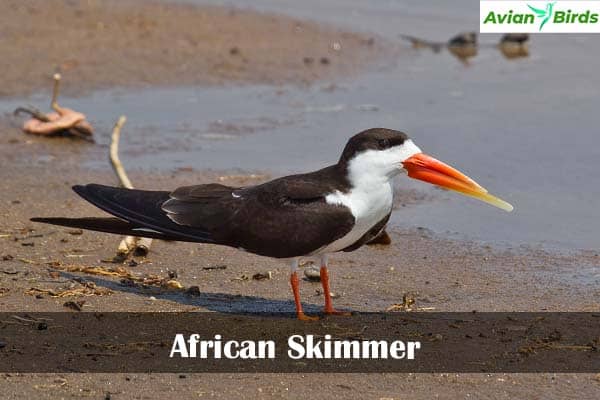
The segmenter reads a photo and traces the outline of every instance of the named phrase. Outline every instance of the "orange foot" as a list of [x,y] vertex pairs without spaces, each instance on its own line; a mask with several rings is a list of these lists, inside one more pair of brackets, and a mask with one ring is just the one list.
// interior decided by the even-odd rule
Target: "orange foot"
[[305,321],[316,321],[320,319],[318,316],[311,316],[307,315],[302,312],[298,312],[297,315],[298,320]]
[[326,308],[325,307],[324,312],[326,315],[334,315],[347,316],[351,316],[352,314],[351,312],[343,311],[339,311],[333,308]]

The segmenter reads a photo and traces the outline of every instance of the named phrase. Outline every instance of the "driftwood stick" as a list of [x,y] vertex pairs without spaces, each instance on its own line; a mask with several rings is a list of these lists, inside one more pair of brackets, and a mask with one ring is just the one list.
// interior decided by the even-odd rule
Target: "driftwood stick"
[[21,114],[27,114],[34,118],[39,120],[43,122],[50,122],[50,120],[47,116],[37,109],[32,106],[27,106],[29,107],[18,107],[14,110],[13,115],[17,116]]
[[[72,135],[76,136],[88,141],[94,142],[94,139],[92,137],[92,128],[88,123],[84,121],[84,123],[78,123],[66,130]],[[51,107],[56,113],[62,114],[66,111],[72,111],[67,109],[63,109],[58,103],[58,99],[60,91],[60,86],[62,77],[60,73],[56,72],[53,76],[54,84],[53,88],[53,92],[51,102]]]
[[136,245],[136,255],[143,256],[147,255],[150,249],[150,247],[152,243],[152,239],[150,238],[139,237],[137,242]]
[[[129,189],[133,189],[133,185],[127,175],[118,155],[118,148],[121,130],[126,121],[126,116],[121,116],[116,123],[113,130],[110,148],[110,162],[122,186]],[[133,251],[138,255],[146,255],[151,247],[152,239],[146,238],[142,238],[131,236],[126,236],[120,243],[117,250],[118,257],[125,257]]]
[[[92,136],[93,132],[93,128],[85,119],[82,121],[76,122],[62,129],[58,129],[54,132],[45,133],[41,132],[33,132],[39,134],[58,134],[65,133],[71,136],[75,136],[90,142],[95,142]],[[67,108],[62,108],[58,103],[58,99],[60,88],[61,77],[60,73],[55,73],[53,76],[54,84],[51,102],[51,109],[59,115],[59,118],[65,118],[67,114],[77,113],[75,111]],[[27,107],[19,107],[14,111],[14,115],[18,115],[22,113],[28,114],[35,119],[42,122],[49,123],[53,122],[49,116],[43,113],[31,106]]]
[[118,149],[120,137],[121,130],[126,121],[126,116],[121,116],[116,123],[113,130],[112,134],[112,138],[110,148],[110,158],[111,164],[119,180],[120,184],[124,187],[129,189],[133,189],[133,186],[127,175],[119,158],[118,153]]
[[51,108],[55,111],[59,113],[61,109],[58,103],[59,89],[60,91],[61,74],[56,72],[53,76],[54,81],[53,92],[51,103]]

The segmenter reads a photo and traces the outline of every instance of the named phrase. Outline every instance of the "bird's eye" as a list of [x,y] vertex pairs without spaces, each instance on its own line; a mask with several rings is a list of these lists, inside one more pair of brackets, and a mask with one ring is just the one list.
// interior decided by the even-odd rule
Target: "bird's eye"
[[379,148],[384,149],[390,147],[390,143],[388,139],[380,139],[379,138],[378,143]]

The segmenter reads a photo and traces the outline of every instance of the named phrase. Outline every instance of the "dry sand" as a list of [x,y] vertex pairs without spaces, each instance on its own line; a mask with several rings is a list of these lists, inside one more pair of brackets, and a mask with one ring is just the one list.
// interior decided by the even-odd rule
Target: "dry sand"
[[381,54],[373,38],[290,18],[214,7],[199,7],[150,2],[102,0],[73,1],[59,0],[2,0],[0,16],[0,69],[2,73],[0,96],[28,94],[47,86],[49,77],[57,68],[69,78],[67,93],[76,94],[94,89],[116,86],[133,86],[197,84],[254,83],[279,84],[284,83],[305,84],[321,78],[347,75],[355,72]]

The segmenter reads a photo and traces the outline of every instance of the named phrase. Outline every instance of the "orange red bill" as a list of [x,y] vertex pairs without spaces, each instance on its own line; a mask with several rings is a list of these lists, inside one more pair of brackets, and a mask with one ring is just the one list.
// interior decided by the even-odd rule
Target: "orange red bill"
[[454,168],[430,156],[423,153],[419,153],[404,161],[403,165],[407,172],[409,177],[420,180],[472,197],[509,212],[513,210],[513,206],[507,202],[497,197],[492,195],[484,188],[470,178]]

